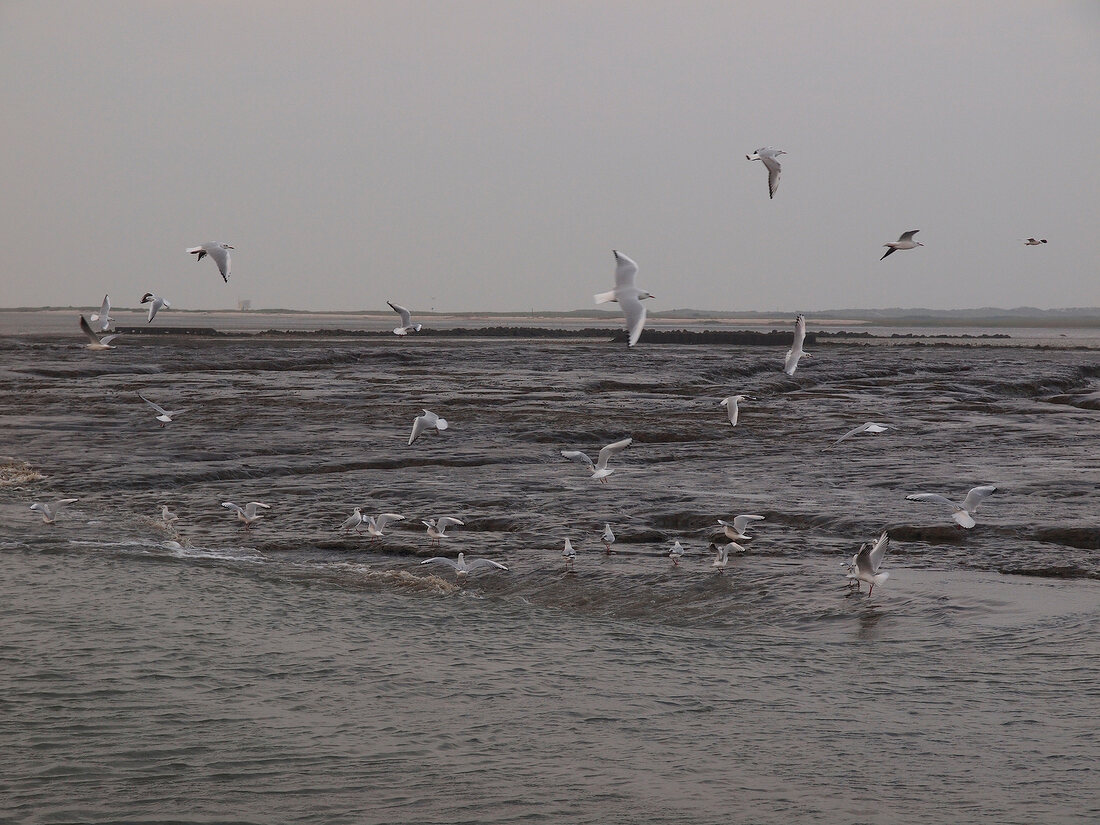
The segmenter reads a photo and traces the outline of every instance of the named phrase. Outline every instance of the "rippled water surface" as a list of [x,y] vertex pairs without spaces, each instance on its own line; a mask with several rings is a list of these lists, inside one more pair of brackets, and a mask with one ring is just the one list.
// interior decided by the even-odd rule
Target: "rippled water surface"
[[[780,374],[783,350],[772,347],[617,346],[597,340],[556,341],[129,338],[110,352],[88,352],[66,339],[0,337],[0,422],[9,483],[0,487],[0,703],[0,822],[379,822],[1091,822],[1099,819],[1100,607],[1100,363],[1094,350],[818,344],[793,379]],[[421,520],[443,514],[463,519],[441,552],[497,559],[511,569],[458,581],[444,566],[419,566],[431,554]],[[889,580],[869,597],[847,589],[840,562],[884,528],[890,531]],[[710,568],[716,520],[743,512],[766,516],[722,575]],[[954,527],[944,507],[904,500],[907,493],[937,492],[960,498],[975,484],[996,484],[969,532]],[[336,528],[355,505],[406,515],[379,544]],[[587,450],[631,435],[606,486],[558,451]],[[269,502],[266,518],[248,532],[219,503]],[[413,418],[425,406],[452,423],[406,446]],[[51,526],[27,509],[31,501],[79,497]],[[169,408],[191,408],[165,429],[159,426],[137,391]],[[829,447],[843,432],[872,419],[897,428]],[[752,395],[733,429],[717,402],[734,392]],[[575,573],[567,573],[559,552],[566,536],[579,548]],[[179,514],[178,533],[157,523],[161,503]],[[677,569],[665,555],[677,538],[689,553]],[[605,521],[618,536],[611,556],[598,541]],[[46,477],[17,476],[22,461]]]

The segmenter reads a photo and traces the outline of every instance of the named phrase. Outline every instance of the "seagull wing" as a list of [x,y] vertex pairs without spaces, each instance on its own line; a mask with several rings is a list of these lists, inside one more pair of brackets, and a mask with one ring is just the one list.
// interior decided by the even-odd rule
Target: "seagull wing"
[[464,526],[464,522],[456,518],[443,516],[437,519],[436,526],[438,532],[442,533],[449,527],[455,525],[460,526]]
[[260,502],[249,502],[244,509],[244,513],[247,518],[255,518],[258,508],[271,509],[270,505]]
[[[141,399],[161,415],[170,416],[173,414],[166,410],[162,407],[146,398],[139,392],[138,394]],[[172,411],[176,413],[180,411]]]
[[489,559],[481,558],[466,561],[468,571],[473,571],[482,568],[486,568],[499,569],[508,571],[508,567],[498,562]]
[[853,436],[866,431],[869,427],[866,423],[847,432],[834,442],[834,444],[838,444],[847,439]]
[[621,452],[629,446],[632,442],[632,438],[627,438],[605,446],[600,450],[595,468],[596,470],[605,469],[611,456]]
[[937,503],[945,505],[955,511],[959,511],[963,509],[961,505],[941,495],[937,494],[923,493],[919,494],[906,495],[906,500]]
[[898,242],[911,241],[913,240],[913,236],[921,230],[911,230],[903,233],[899,236]]
[[804,315],[800,314],[796,318],[795,325],[794,340],[792,348],[801,353],[804,343],[806,335],[806,320]]
[[733,523],[734,529],[743,535],[745,530],[751,521],[764,520],[765,517],[759,515],[743,514],[735,516]]
[[975,513],[980,503],[997,489],[995,486],[990,485],[988,486],[981,486],[973,488],[969,491],[962,504],[963,509],[970,513]]
[[415,416],[410,438],[409,436],[408,445],[412,445],[416,441],[426,428],[425,416]]
[[233,510],[242,515],[244,514],[244,510],[233,502],[223,502],[221,505],[222,507]]
[[83,315],[81,313],[80,318],[80,327],[82,331],[91,343],[101,343],[100,339],[92,329]]
[[774,156],[761,156],[762,163],[768,168],[768,176],[769,194],[770,198],[774,198],[775,192],[777,191],[781,170],[781,166]]
[[384,528],[388,523],[395,521],[405,520],[405,516],[394,513],[382,513],[372,520],[376,528],[380,530]]
[[592,468],[593,464],[592,460],[583,451],[569,450],[563,450],[559,452],[565,458],[585,464],[590,468]]
[[422,565],[440,562],[447,564],[453,569],[458,570],[460,566],[454,560],[444,557],[434,557],[421,561],[420,564]]
[[644,327],[647,311],[643,303],[634,295],[620,297],[619,304],[624,314],[629,335],[628,346],[633,347],[639,339]]
[[411,326],[411,315],[410,310],[402,306],[393,304],[392,302],[387,301],[389,306],[400,315],[402,325],[405,327]]
[[623,287],[630,287],[634,286],[638,267],[634,261],[616,250],[612,250],[616,261],[615,284],[617,290]]
[[870,547],[868,551],[868,557],[873,573],[877,573],[880,566],[889,547],[890,541],[888,534],[884,531]]
[[217,265],[220,273],[227,284],[231,273],[231,260],[229,251],[220,244],[208,244],[203,247]]

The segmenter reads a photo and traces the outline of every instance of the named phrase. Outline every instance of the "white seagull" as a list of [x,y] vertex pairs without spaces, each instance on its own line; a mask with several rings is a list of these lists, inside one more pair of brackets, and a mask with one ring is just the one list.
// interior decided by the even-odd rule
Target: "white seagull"
[[80,328],[90,342],[84,346],[89,349],[94,350],[104,350],[116,348],[109,343],[121,335],[117,333],[114,334],[99,336],[91,327],[81,313],[80,318]]
[[[1048,243],[1047,239],[1037,239],[1032,237],[1025,240],[1024,245],[1032,246],[1036,246]],[[93,320],[96,318],[93,316]]]
[[679,560],[684,556],[684,550],[680,542],[676,540],[669,552],[669,556],[672,560],[674,566],[679,566]]
[[388,305],[401,316],[401,325],[393,330],[394,334],[401,336],[407,335],[408,331],[413,331],[418,332],[422,329],[422,325],[418,323],[414,324],[412,323],[410,310],[402,306],[387,301]]
[[758,149],[751,155],[746,155],[746,159],[750,161],[760,160],[768,170],[768,175],[769,197],[773,198],[777,190],[781,171],[781,166],[777,159],[779,155],[786,154],[785,150],[779,150],[768,147],[763,147]]
[[609,523],[605,523],[605,527],[601,535],[601,541],[605,547],[605,552],[610,555],[611,552],[611,545],[615,542],[616,538]]
[[346,535],[352,528],[359,532],[359,527],[364,520],[361,509],[361,507],[355,507],[351,515],[336,529],[338,530],[343,529]]
[[888,535],[884,530],[874,543],[863,543],[860,549],[854,557],[847,578],[855,581],[858,591],[861,582],[867,582],[869,586],[869,597],[875,585],[881,585],[890,577],[888,572],[879,572],[890,541]]
[[882,433],[889,429],[893,428],[892,425],[888,425],[876,422],[867,422],[847,432],[834,442],[833,446],[851,437],[865,432],[875,434]]
[[748,514],[741,514],[734,518],[732,523],[719,519],[718,524],[722,525],[725,536],[732,541],[736,541],[751,540],[752,536],[747,535],[745,531],[751,522],[759,520],[765,520],[764,516]]
[[962,503],[955,502],[939,494],[924,493],[907,495],[906,500],[938,503],[946,505],[953,510],[952,518],[960,527],[968,529],[974,527],[976,523],[973,517],[982,501],[996,490],[996,486],[986,485],[970,489]]
[[755,400],[752,396],[740,395],[730,396],[722,400],[719,405],[726,407],[729,420],[732,426],[736,426],[738,422],[739,409],[738,405],[740,401],[747,400]]
[[904,232],[900,235],[898,241],[885,243],[884,246],[889,248],[880,259],[880,261],[894,252],[900,250],[908,250],[920,246],[924,246],[922,243],[913,241],[913,236],[921,230],[912,230]]
[[223,279],[227,283],[231,273],[231,260],[228,250],[236,248],[226,243],[220,242],[209,242],[186,250],[190,254],[197,254],[196,261],[200,261],[208,255],[216,264]]
[[728,562],[728,557],[731,550],[744,553],[745,549],[733,541],[721,547],[712,544],[711,547],[717,551],[717,556],[711,565],[719,572],[727,566]]
[[804,352],[803,347],[806,334],[806,322],[804,314],[799,314],[796,318],[794,335],[791,348],[787,352],[785,356],[784,373],[789,376],[793,376],[796,370],[800,358],[805,357],[810,357],[809,353]]
[[449,426],[447,421],[429,410],[424,409],[422,415],[415,416],[413,426],[408,442],[410,446],[416,441],[425,430],[432,429],[439,431],[446,430]]
[[30,510],[41,512],[43,522],[49,524],[54,523],[56,517],[63,506],[79,501],[77,498],[67,498],[48,503],[33,502],[29,507]]
[[99,332],[110,332],[111,325],[115,319],[110,316],[111,305],[109,297],[109,294],[105,294],[99,313],[92,313],[89,320],[100,324]]
[[586,464],[592,474],[592,479],[598,479],[603,483],[607,483],[605,478],[615,471],[607,467],[610,457],[626,449],[632,442],[632,438],[629,437],[603,447],[599,452],[597,461],[594,465],[592,461],[584,452],[573,450],[565,450],[559,451],[563,457]]
[[167,505],[162,505],[161,510],[161,520],[165,527],[170,527],[175,522],[179,520],[178,516],[170,511]]
[[173,421],[174,417],[188,410],[190,408],[182,408],[174,410],[166,410],[161,406],[146,398],[138,391],[139,398],[140,398],[157,412],[156,420],[160,422],[162,427]]
[[433,518],[422,522],[427,528],[427,534],[430,540],[429,545],[439,546],[442,539],[447,538],[445,531],[450,526],[464,526],[464,522],[456,518],[444,516],[437,519]]
[[270,509],[270,505],[259,502],[250,502],[243,508],[232,502],[222,502],[222,507],[236,511],[238,520],[244,524],[246,528],[251,528],[253,524],[265,516],[257,512],[258,508]]
[[636,287],[634,282],[639,267],[633,260],[613,249],[616,262],[615,288],[611,291],[594,295],[595,304],[618,302],[624,314],[629,335],[628,346],[633,347],[641,335],[646,317],[646,309],[642,303],[643,299],[655,297],[650,293]]
[[383,530],[390,522],[396,521],[405,520],[405,516],[395,513],[383,513],[376,516],[369,516],[364,518],[368,532],[371,536],[373,541],[379,541],[384,537]]
[[574,563],[576,556],[576,551],[572,545],[570,539],[566,537],[562,555],[565,558],[568,570],[573,570]]
[[421,565],[442,562],[453,568],[459,578],[464,578],[468,573],[481,569],[497,569],[508,571],[506,566],[498,562],[483,558],[466,561],[463,552],[459,552],[457,561],[444,557],[434,557],[421,561]]
[[149,308],[147,324],[151,322],[161,308],[170,309],[171,305],[164,298],[153,293],[146,292],[139,303],[149,303]]

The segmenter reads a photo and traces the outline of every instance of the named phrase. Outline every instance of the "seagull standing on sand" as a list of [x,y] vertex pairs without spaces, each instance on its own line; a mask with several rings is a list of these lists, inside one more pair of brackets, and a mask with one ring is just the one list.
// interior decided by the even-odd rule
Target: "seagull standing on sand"
[[175,410],[166,410],[162,407],[146,398],[139,392],[138,394],[141,399],[158,413],[156,420],[160,422],[162,428],[173,421],[174,417],[188,410],[190,408],[183,408]]
[[99,336],[91,327],[81,313],[80,318],[80,328],[89,341],[85,346],[89,349],[94,350],[104,350],[116,348],[109,343],[121,335],[117,333],[114,334]]
[[769,199],[773,198],[777,190],[781,171],[781,166],[777,159],[778,156],[787,153],[785,151],[767,147],[758,148],[752,155],[746,155],[746,159],[750,161],[761,160],[768,171]]
[[953,510],[952,518],[960,527],[968,529],[973,528],[976,523],[973,517],[982,501],[996,490],[996,486],[986,485],[970,489],[962,503],[955,502],[939,494],[924,493],[907,495],[905,500],[928,502],[933,502],[946,505]]
[[109,294],[105,294],[99,313],[94,313],[90,315],[90,321],[100,323],[99,332],[110,332],[111,325],[115,319],[110,316],[111,305],[109,297]]
[[401,336],[407,335],[409,331],[413,331],[418,332],[422,329],[422,325],[418,323],[414,324],[412,323],[410,310],[402,306],[387,301],[388,305],[401,316],[401,325],[393,330],[394,334]]
[[456,518],[444,516],[437,519],[433,518],[422,522],[427,528],[427,534],[430,540],[429,545],[440,546],[442,539],[447,538],[445,531],[450,526],[464,526],[464,522]]
[[847,432],[834,442],[833,446],[851,437],[865,432],[875,434],[882,433],[889,429],[893,428],[892,426],[876,422],[867,422]]
[[139,302],[143,304],[149,303],[149,310],[147,324],[152,322],[159,310],[163,308],[170,309],[171,305],[162,297],[147,291]]
[[756,400],[749,396],[739,394],[725,398],[720,402],[720,406],[726,407],[731,426],[736,426],[738,422],[739,409],[738,405],[740,401],[747,400]]
[[866,581],[869,585],[868,597],[873,591],[873,586],[883,584],[889,577],[889,572],[879,572],[884,557],[890,542],[888,534],[884,531],[874,543],[863,543],[860,549],[853,559],[847,578],[856,582],[857,592],[860,588],[860,583]]
[[170,528],[173,524],[175,522],[179,520],[178,516],[170,511],[167,505],[162,505],[161,510],[161,518],[162,522],[166,528]]
[[616,262],[615,288],[611,291],[594,295],[595,304],[618,302],[624,314],[629,335],[628,347],[633,347],[638,340],[644,327],[646,316],[646,309],[642,303],[643,299],[655,297],[650,293],[636,287],[635,283],[638,267],[635,261],[613,249]]
[[41,512],[43,522],[47,524],[53,524],[62,506],[80,501],[76,498],[69,498],[47,503],[34,502],[29,507],[30,510]]
[[372,538],[372,542],[380,541],[384,537],[383,530],[390,522],[396,521],[405,520],[405,516],[394,513],[382,513],[375,517],[367,517],[363,520],[367,523],[367,530]]
[[[1024,245],[1032,246],[1036,246],[1048,243],[1047,239],[1037,239],[1032,237],[1025,240]],[[93,320],[96,318],[93,316]]]
[[599,480],[603,483],[607,483],[606,478],[615,471],[607,467],[610,457],[626,449],[633,441],[629,437],[603,447],[599,452],[597,461],[594,465],[592,461],[584,452],[573,450],[565,450],[559,451],[563,457],[586,464],[591,473],[591,478]]
[[616,538],[609,523],[605,523],[605,527],[601,535],[601,541],[605,547],[605,553],[609,555],[611,552],[611,545],[615,542]]
[[676,540],[673,545],[668,554],[673,562],[673,566],[679,566],[679,560],[684,556],[684,550],[680,542]]
[[238,519],[246,528],[251,529],[254,523],[263,518],[263,514],[257,512],[258,508],[270,509],[270,505],[259,502],[249,502],[243,509],[232,502],[223,502],[221,506],[235,511]]
[[913,241],[913,236],[921,230],[912,230],[904,232],[900,235],[898,241],[885,243],[884,246],[889,248],[880,259],[880,261],[899,250],[908,250],[920,246],[924,246],[922,243]]
[[562,555],[566,562],[567,570],[573,570],[576,556],[576,551],[572,545],[570,539],[566,537]]
[[444,557],[434,557],[420,561],[421,565],[436,563],[444,563],[453,568],[460,579],[464,578],[468,573],[481,569],[497,569],[508,571],[506,565],[487,559],[473,559],[467,562],[464,557],[464,553],[460,552],[457,561]]
[[785,356],[784,373],[789,376],[793,376],[797,368],[800,358],[805,357],[810,357],[809,353],[804,352],[803,347],[806,335],[806,320],[804,314],[799,314],[796,318],[794,335],[791,348],[787,352]]
[[408,442],[408,446],[411,446],[420,436],[425,430],[433,429],[439,431],[446,430],[449,426],[447,421],[429,410],[424,409],[421,415],[414,418],[413,427]]
[[197,255],[196,261],[200,261],[208,255],[216,264],[223,279],[227,283],[231,273],[231,260],[228,250],[236,248],[226,243],[220,242],[208,242],[199,246],[187,249],[187,253]]
[[761,520],[765,520],[764,516],[748,514],[741,514],[734,518],[732,523],[719,519],[718,524],[722,526],[724,535],[732,541],[740,541],[751,540],[752,536],[747,535],[745,532],[749,524],[754,521]]
[[364,520],[360,507],[355,507],[351,515],[336,529],[338,530],[343,529],[346,535],[352,529],[356,529],[357,532],[360,532],[358,528]]

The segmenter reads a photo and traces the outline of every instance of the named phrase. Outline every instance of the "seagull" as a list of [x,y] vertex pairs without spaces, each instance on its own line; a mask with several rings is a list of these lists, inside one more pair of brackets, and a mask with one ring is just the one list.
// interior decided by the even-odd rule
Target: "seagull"
[[40,512],[44,523],[49,524],[54,523],[55,519],[59,513],[60,509],[65,505],[77,502],[80,499],[74,498],[67,498],[48,503],[33,502],[28,509]]
[[751,540],[752,536],[747,535],[745,531],[751,521],[764,520],[764,516],[748,514],[742,514],[735,517],[732,523],[719,519],[718,524],[722,525],[725,536],[732,541]]
[[800,358],[805,357],[810,357],[810,354],[803,351],[803,346],[806,334],[806,322],[804,314],[799,314],[796,318],[794,336],[791,348],[787,350],[783,372],[789,376],[793,376],[796,370]]
[[85,345],[87,349],[96,350],[104,350],[116,348],[109,343],[121,335],[117,333],[113,334],[100,336],[95,333],[82,314],[80,316],[80,327],[84,334],[89,339],[89,343]]
[[259,502],[249,502],[243,509],[232,502],[223,502],[221,506],[228,509],[235,510],[239,521],[243,523],[245,527],[250,529],[254,523],[264,517],[263,514],[257,513],[257,508],[270,509],[270,505]]
[[196,261],[200,261],[208,255],[216,263],[224,281],[228,282],[231,272],[231,260],[228,250],[236,248],[226,243],[218,242],[208,242],[199,246],[187,249],[187,253],[197,255]]
[[898,241],[885,243],[884,246],[889,248],[880,259],[881,260],[898,250],[907,250],[912,249],[918,246],[924,246],[922,243],[913,241],[913,236],[921,230],[911,230],[905,232],[900,235]]
[[383,537],[383,530],[390,522],[395,521],[405,520],[405,516],[394,513],[384,513],[374,517],[365,517],[364,520],[367,525],[367,531],[372,537],[372,541],[380,541]]
[[867,582],[869,586],[868,597],[873,591],[873,587],[884,583],[889,577],[889,572],[878,572],[890,542],[888,534],[884,530],[875,542],[862,544],[860,549],[853,559],[847,578],[855,581],[858,592],[861,582]]
[[161,406],[146,398],[138,391],[139,397],[159,414],[156,417],[163,427],[172,422],[174,417],[188,410],[190,408],[183,408],[175,410],[166,410]]
[[584,452],[573,450],[565,450],[559,451],[563,457],[586,464],[591,472],[593,479],[599,479],[602,483],[606,483],[606,477],[613,473],[613,469],[606,468],[610,457],[622,451],[632,443],[632,438],[628,438],[604,446],[599,452],[597,461],[594,466],[591,459]]
[[633,347],[637,342],[642,332],[646,317],[646,309],[642,303],[643,299],[655,297],[650,293],[636,287],[635,282],[638,266],[633,260],[613,249],[616,262],[615,288],[611,291],[594,295],[595,304],[618,302],[624,314],[629,335],[628,347]]
[[[1047,239],[1041,239],[1029,238],[1024,241],[1024,245],[1035,246],[1048,243]],[[94,315],[93,318],[94,321]]]
[[952,518],[960,527],[968,529],[974,527],[976,523],[973,516],[981,502],[998,488],[992,485],[971,488],[962,503],[958,503],[938,494],[923,493],[907,495],[905,500],[918,501],[929,501],[946,505],[953,509]]
[[387,301],[388,305],[396,312],[399,313],[401,320],[401,325],[393,330],[394,334],[401,336],[407,335],[410,330],[418,332],[422,329],[422,325],[418,323],[412,324],[410,310],[402,306]]
[[171,305],[164,299],[156,294],[147,292],[145,293],[140,302],[141,304],[150,303],[147,323],[151,323],[159,310],[163,308],[170,309]]
[[574,563],[576,556],[576,551],[572,545],[570,539],[566,537],[562,555],[566,559],[567,570],[573,570]]
[[733,550],[744,553],[745,549],[733,541],[721,547],[712,544],[711,548],[717,551],[717,556],[711,566],[719,573],[728,565],[728,556],[731,550]]
[[440,431],[446,430],[449,426],[447,421],[425,408],[422,415],[415,417],[411,434],[409,438],[408,445],[412,445],[426,429],[434,429]]
[[606,554],[611,554],[611,545],[615,542],[616,538],[609,523],[605,523],[605,527],[601,536],[601,541],[604,545]]
[[777,190],[781,171],[781,166],[777,159],[779,155],[786,154],[785,150],[779,150],[767,147],[758,149],[751,155],[746,155],[746,159],[750,161],[760,160],[768,170],[769,197],[773,198]]
[[445,563],[453,568],[459,578],[463,578],[470,572],[484,568],[497,569],[509,571],[505,565],[489,559],[480,558],[465,562],[464,553],[460,552],[457,561],[444,557],[434,557],[421,561],[421,565],[439,562]]
[[364,520],[360,507],[355,507],[351,515],[336,529],[338,530],[343,529],[346,535],[353,528],[360,532],[358,528]]
[[427,534],[430,539],[429,545],[439,546],[442,539],[447,538],[445,532],[448,527],[453,525],[464,526],[464,522],[456,518],[444,516],[437,519],[433,518],[422,522],[427,528]]
[[737,425],[739,412],[738,403],[744,400],[756,400],[753,397],[739,394],[725,398],[718,405],[726,407],[730,423],[733,427]]
[[832,447],[853,436],[866,432],[874,434],[880,433],[892,428],[893,426],[875,422],[867,422],[847,432],[833,443]]
[[114,320],[110,315],[111,304],[110,303],[109,294],[105,294],[99,313],[94,313],[90,315],[90,321],[100,323],[100,332],[108,332]]
[[668,554],[672,560],[674,566],[679,566],[679,560],[684,556],[684,550],[680,542],[677,539]]
[[161,519],[165,527],[170,527],[175,522],[179,520],[179,518],[176,514],[172,513],[166,505],[162,505],[161,510]]

